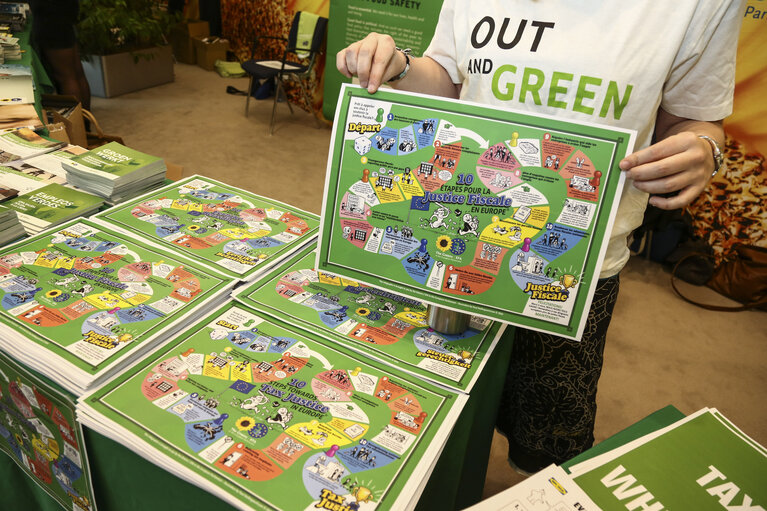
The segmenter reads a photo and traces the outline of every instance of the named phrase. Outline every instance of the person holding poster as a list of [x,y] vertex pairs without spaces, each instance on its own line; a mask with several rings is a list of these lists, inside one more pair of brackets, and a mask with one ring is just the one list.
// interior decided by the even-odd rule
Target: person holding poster
[[356,75],[371,94],[384,82],[401,89],[637,130],[637,150],[619,163],[627,178],[583,338],[580,343],[520,328],[514,329],[513,353],[496,426],[508,438],[510,463],[523,472],[533,472],[550,464],[564,462],[593,445],[597,382],[601,372],[606,334],[618,292],[618,274],[629,258],[627,239],[641,223],[647,202],[665,210],[683,207],[698,196],[721,165],[722,120],[732,112],[736,45],[744,7],[743,0],[681,0],[668,10],[649,0],[631,2],[501,1],[445,0],[432,42],[420,59],[400,50],[390,36],[374,33],[338,52],[337,67],[347,78]]

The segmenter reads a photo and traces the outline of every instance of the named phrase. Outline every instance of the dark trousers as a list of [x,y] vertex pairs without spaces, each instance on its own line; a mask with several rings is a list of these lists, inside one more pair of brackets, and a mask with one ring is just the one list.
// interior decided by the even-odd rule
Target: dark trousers
[[619,280],[616,276],[598,281],[582,340],[577,342],[552,335],[520,328],[510,329],[514,338],[509,369],[507,373],[496,425],[509,441],[509,456],[520,469],[533,472],[553,463],[561,464],[592,446],[594,439],[593,433],[595,420],[597,383],[601,373],[606,335],[618,293]]

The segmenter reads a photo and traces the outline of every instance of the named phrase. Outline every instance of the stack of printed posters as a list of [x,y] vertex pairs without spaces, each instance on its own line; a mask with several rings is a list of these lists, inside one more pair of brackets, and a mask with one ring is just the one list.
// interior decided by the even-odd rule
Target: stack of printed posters
[[0,65],[0,100],[5,104],[30,104],[34,103],[34,83],[30,67],[17,65]]
[[25,230],[18,217],[16,211],[8,208],[1,204],[0,205],[0,246],[4,245],[10,242],[22,237],[26,234]]
[[427,317],[427,306],[423,303],[314,269],[315,247],[307,247],[256,282],[239,288],[233,295],[236,300],[253,307],[265,314],[279,319],[371,357],[421,378],[426,379],[461,392],[469,392],[495,347],[504,329],[503,324],[472,316],[469,329],[460,334],[446,335],[429,328]]
[[100,213],[94,218],[130,233],[138,233],[169,248],[237,279],[253,280],[298,248],[316,241],[319,224],[319,216],[283,203],[201,176],[191,176],[127,202],[119,204]]
[[717,410],[705,408],[675,423],[622,446],[570,467],[569,472],[555,465],[549,466],[520,483],[469,508],[470,511],[509,511],[513,510],[544,511],[574,509],[585,511],[623,511],[636,509],[653,510],[680,509],[701,511],[742,510],[763,510],[767,501],[765,478],[767,471],[767,450],[741,431]]
[[169,338],[185,325],[184,321],[207,313],[227,298],[236,281],[168,250],[81,218],[0,249],[0,348],[31,368],[53,379],[77,395],[110,377],[157,344]]
[[28,234],[33,235],[50,227],[81,216],[87,217],[97,212],[104,203],[103,199],[92,194],[81,191],[59,184],[52,183],[40,188],[19,195],[5,202],[5,206],[16,211],[25,230]]
[[63,161],[62,164],[67,173],[67,180],[72,185],[104,197],[112,203],[117,203],[145,192],[159,185],[164,179],[166,168],[165,162],[161,158],[149,155],[127,147],[117,142],[109,143]]
[[99,389],[77,401],[78,419],[85,425],[118,442],[178,476],[214,494],[238,509],[359,509],[409,509],[415,505],[467,397],[395,370],[279,321],[266,318],[246,306],[233,302],[226,304]]
[[767,450],[739,429],[716,409],[703,409],[665,428],[640,438],[621,447],[570,467],[572,479],[602,510],[651,509],[693,509],[698,511],[730,509],[757,510],[767,507]]
[[582,336],[625,178],[618,163],[632,149],[635,133],[607,126],[580,123],[453,100],[387,90],[372,95],[358,87],[347,86],[341,91],[328,160],[317,269],[440,307],[465,312],[577,340]]
[[51,383],[39,377],[0,352],[0,435],[0,450],[12,459],[32,480],[65,509],[87,511],[95,509],[92,484],[81,424],[76,420],[74,400]]
[[31,129],[27,128],[20,128],[13,130],[0,133],[0,164],[18,160],[35,156],[52,151],[61,147],[66,144],[61,142],[44,138]]

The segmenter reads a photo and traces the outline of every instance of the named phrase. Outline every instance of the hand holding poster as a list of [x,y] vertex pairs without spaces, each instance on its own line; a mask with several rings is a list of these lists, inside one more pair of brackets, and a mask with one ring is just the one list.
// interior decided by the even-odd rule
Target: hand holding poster
[[581,335],[624,180],[617,163],[632,150],[634,132],[490,108],[476,104],[383,90],[371,95],[361,89],[346,86],[342,91],[329,156],[320,247],[316,268],[430,303],[575,339]]

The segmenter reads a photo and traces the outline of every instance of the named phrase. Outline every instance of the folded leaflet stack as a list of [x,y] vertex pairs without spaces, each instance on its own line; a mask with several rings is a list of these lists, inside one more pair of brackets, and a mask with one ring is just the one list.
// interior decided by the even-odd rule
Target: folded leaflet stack
[[151,190],[163,182],[167,166],[162,159],[129,148],[117,142],[105,144],[61,163],[67,174],[67,180],[71,185],[104,197],[109,202],[114,204]]

